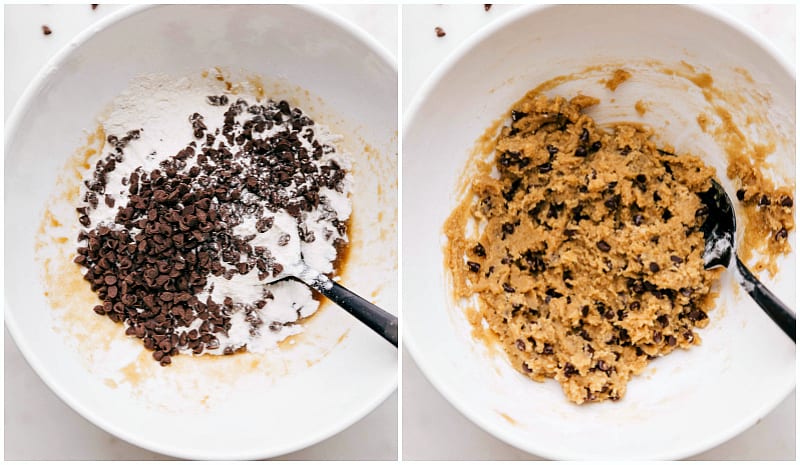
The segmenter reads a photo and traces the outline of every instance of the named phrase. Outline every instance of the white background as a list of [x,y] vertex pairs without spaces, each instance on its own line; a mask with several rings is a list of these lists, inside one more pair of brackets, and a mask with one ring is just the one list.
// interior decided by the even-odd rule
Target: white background
[[[475,425],[453,408],[424,377],[406,351],[403,356],[403,460],[534,460],[538,458],[499,441]],[[402,21],[402,62],[403,107],[407,108],[414,95],[434,69],[471,34],[516,7],[509,5],[495,5],[487,12],[479,5],[440,5],[404,6]],[[693,458],[704,460],[794,460],[796,453],[795,392],[752,428],[726,443]],[[717,7],[760,31],[790,63],[795,64],[795,11],[793,6],[757,6],[737,5]],[[433,29],[441,26],[447,34],[441,38],[437,38]]]
[[[5,370],[4,424],[5,442],[5,460],[144,460],[169,458],[131,445],[99,429],[72,410],[50,391],[26,363],[10,336],[5,332],[4,350]],[[94,22],[121,7],[117,5],[100,5],[94,12],[88,4],[68,6],[61,5],[5,6],[5,99],[4,112],[6,119],[29,82],[48,60],[77,34]],[[314,446],[279,458],[286,460],[356,460],[360,459],[393,460],[397,458],[397,396],[396,392],[369,415],[345,431]],[[327,7],[369,32],[393,55],[397,56],[397,7],[392,5],[378,6],[343,6]],[[47,24],[52,30],[52,35],[43,35],[41,26]]]

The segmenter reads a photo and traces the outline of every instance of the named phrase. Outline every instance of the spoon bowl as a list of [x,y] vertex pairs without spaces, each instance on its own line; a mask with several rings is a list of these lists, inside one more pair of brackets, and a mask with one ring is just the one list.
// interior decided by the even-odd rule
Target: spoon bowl
[[716,180],[711,179],[712,187],[699,195],[703,203],[708,210],[708,217],[702,226],[705,242],[705,247],[703,255],[705,269],[711,269],[721,266],[728,268],[734,249],[734,240],[736,228],[736,221],[735,212],[730,199],[724,189]]
[[[272,227],[255,240],[261,240],[262,245],[271,245],[268,250],[278,265],[274,265],[273,273],[261,283],[268,284],[290,278],[302,282],[333,301],[396,347],[398,343],[398,318],[330,279],[325,273],[309,265],[303,255],[300,236],[297,225],[291,215],[285,214],[276,214]],[[278,240],[282,237],[283,241]]]

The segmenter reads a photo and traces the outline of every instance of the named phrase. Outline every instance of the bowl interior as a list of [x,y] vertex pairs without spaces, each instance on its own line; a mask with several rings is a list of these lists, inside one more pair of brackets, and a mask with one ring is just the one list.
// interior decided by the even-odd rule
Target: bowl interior
[[[71,406],[98,425],[130,442],[165,454],[203,459],[262,458],[290,452],[321,440],[351,425],[387,397],[396,386],[396,350],[340,309],[328,304],[307,323],[307,332],[289,349],[261,357],[233,357],[202,363],[183,356],[173,371],[151,369],[139,346],[123,336],[121,326],[93,320],[92,330],[56,332],[50,322],[80,302],[78,296],[57,302],[45,297],[47,274],[57,277],[67,264],[41,260],[37,243],[56,229],[71,240],[77,233],[70,205],[54,205],[53,196],[65,189],[68,162],[96,127],[98,114],[138,75],[150,73],[199,76],[201,71],[216,66],[262,78],[267,98],[288,100],[345,138],[341,147],[352,155],[354,183],[351,249],[341,283],[396,314],[397,135],[396,70],[391,60],[361,32],[320,10],[294,6],[172,6],[127,9],[62,52],[20,103],[6,138],[6,267],[16,270],[6,276],[6,321],[17,344],[44,381]],[[106,348],[129,359],[89,354],[95,330],[107,332]],[[38,230],[45,210],[72,222],[55,221]],[[122,380],[111,375],[129,370]]]
[[[416,98],[405,124],[403,175],[415,188],[403,190],[403,258],[405,343],[429,380],[463,413],[487,431],[517,447],[544,457],[578,459],[617,458],[672,458],[688,456],[719,444],[756,422],[789,393],[795,382],[795,346],[736,285],[729,271],[722,275],[717,309],[710,315],[711,324],[700,332],[703,344],[654,361],[642,375],[632,380],[622,402],[580,406],[568,404],[557,382],[534,383],[512,369],[501,353],[472,338],[463,311],[450,299],[442,252],[442,225],[457,201],[456,188],[476,140],[526,92],[555,77],[577,73],[546,93],[571,97],[579,92],[601,98],[602,104],[589,112],[598,122],[639,121],[654,127],[661,141],[703,157],[731,189],[725,174],[725,153],[721,138],[702,132],[696,119],[700,112],[716,116],[714,105],[728,108],[753,143],[776,143],[772,158],[776,181],[793,182],[794,167],[795,77],[747,31],[702,9],[676,6],[597,6],[530,7],[511,14],[477,35],[436,72]],[[766,283],[784,302],[795,302],[795,252],[778,261],[780,273]],[[613,93],[601,83],[618,67],[630,70],[633,76]],[[696,78],[707,71],[719,93],[710,104]],[[642,116],[633,107],[640,99],[647,104],[648,111]],[[742,123],[749,115],[752,125]]]

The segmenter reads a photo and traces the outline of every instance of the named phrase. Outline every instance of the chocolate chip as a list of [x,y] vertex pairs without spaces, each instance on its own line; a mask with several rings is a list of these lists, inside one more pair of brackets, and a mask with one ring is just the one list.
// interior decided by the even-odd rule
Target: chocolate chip
[[587,155],[587,151],[585,147],[581,146],[577,147],[574,153],[575,156],[580,157],[586,157]]
[[655,331],[654,329],[653,336],[653,341],[657,344],[659,344],[662,340],[663,336],[661,332],[659,331]]
[[669,346],[674,346],[677,344],[677,340],[674,335],[670,335],[666,337],[666,341]]
[[521,339],[517,339],[515,342],[517,349],[521,351],[525,351],[526,349],[525,343]]
[[48,35],[52,34],[52,32],[51,28],[46,25],[42,25],[42,27],[41,28],[44,35]]
[[581,133],[579,136],[579,141],[586,143],[589,139],[589,133],[587,128],[583,128]]
[[480,264],[475,262],[468,261],[467,264],[470,271],[470,272],[474,272],[476,273],[480,271]]
[[511,118],[513,122],[516,122],[529,115],[526,113],[515,110],[511,110]]
[[480,257],[484,257],[486,256],[486,252],[483,246],[479,243],[473,248],[473,252],[476,256]]
[[683,262],[684,260],[680,257],[675,255],[670,255],[670,259],[673,263],[678,264],[684,263]]
[[509,222],[507,222],[502,225],[502,230],[504,234],[506,234],[510,235],[514,233],[515,229],[515,225]]
[[552,145],[548,144],[546,147],[546,149],[551,157],[555,155],[559,152],[558,148]]
[[515,293],[515,289],[513,287],[506,283],[503,283],[502,288],[503,286],[504,291],[511,293]]
[[603,252],[608,252],[611,250],[611,246],[608,243],[603,240],[596,242],[596,244],[597,248]]
[[745,197],[746,193],[747,192],[743,189],[738,189],[736,192],[736,196],[739,201],[743,201]]
[[437,37],[443,37],[447,34],[446,33],[442,28],[437,26],[436,28],[435,26],[435,32]]
[[781,240],[785,240],[787,238],[788,234],[787,230],[785,228],[781,228],[775,235],[775,239],[779,241]]
[[629,306],[630,310],[632,311],[636,311],[640,309],[640,303],[637,301],[633,301]]
[[[526,164],[527,166],[527,161],[523,163],[523,159],[521,153],[511,151],[507,151],[502,153],[498,159],[498,163],[502,166],[506,168],[516,164],[517,165]],[[524,159],[529,160],[530,159]]]
[[538,171],[543,174],[552,171],[552,167],[551,163],[547,162],[538,166]]
[[759,200],[758,203],[759,206],[769,206],[771,203],[770,199],[765,195],[762,195]]
[[793,206],[793,198],[787,195],[782,195],[780,201],[780,205],[784,207],[788,207],[789,208]]
[[291,237],[287,234],[282,234],[279,238],[277,242],[278,246],[286,246],[290,241]]
[[225,95],[220,95],[218,96],[207,96],[207,101],[210,105],[217,106],[223,106],[228,104],[228,97]]
[[689,319],[694,322],[699,321],[705,320],[707,318],[707,314],[701,310],[695,308],[690,311],[688,315]]
[[617,194],[605,200],[604,205],[611,210],[616,210],[619,206],[621,199],[621,195]]
[[640,214],[635,214],[632,219],[633,223],[637,226],[641,225],[644,219],[642,215]]
[[647,180],[647,179],[646,175],[642,174],[638,174],[635,178],[634,185],[639,188],[642,192],[646,192],[647,190],[646,184]]
[[546,295],[551,297],[554,298],[559,298],[563,297],[563,294],[559,292],[552,288],[548,288],[546,291]]
[[660,268],[658,264],[654,262],[650,262],[649,266],[649,270],[653,273],[657,273],[660,269]]
[[552,355],[554,352],[553,346],[551,344],[547,343],[546,342],[543,346],[542,353],[546,355]]
[[575,366],[568,362],[566,362],[564,368],[564,375],[567,379],[574,375],[579,374],[579,370],[577,370]]
[[490,11],[490,10],[492,6],[492,4],[484,4],[484,9],[486,12]]

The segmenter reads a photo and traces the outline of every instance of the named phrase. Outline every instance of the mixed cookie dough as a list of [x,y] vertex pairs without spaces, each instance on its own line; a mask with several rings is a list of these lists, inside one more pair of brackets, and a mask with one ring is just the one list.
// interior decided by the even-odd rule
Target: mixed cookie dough
[[731,158],[727,173],[738,187],[735,193],[735,197],[742,209],[741,217],[744,221],[743,234],[737,252],[742,260],[750,265],[751,269],[756,272],[766,271],[773,277],[778,273],[776,258],[789,253],[791,249],[788,234],[795,229],[794,210],[794,186],[776,186],[774,182],[764,174],[768,169],[765,162],[766,154],[742,151]]
[[697,194],[708,189],[715,171],[693,156],[657,149],[647,128],[621,123],[604,132],[581,110],[599,102],[582,95],[568,100],[537,95],[522,100],[510,111],[511,122],[497,137],[494,162],[480,166],[464,198],[445,225],[447,258],[457,296],[476,297],[481,315],[500,340],[514,367],[534,380],[557,379],[569,400],[576,403],[621,399],[631,376],[641,372],[651,359],[700,342],[693,329],[705,327],[716,296],[711,289],[721,270],[705,271],[703,265],[704,238],[700,228],[707,213]]

